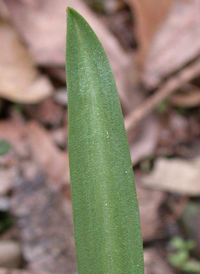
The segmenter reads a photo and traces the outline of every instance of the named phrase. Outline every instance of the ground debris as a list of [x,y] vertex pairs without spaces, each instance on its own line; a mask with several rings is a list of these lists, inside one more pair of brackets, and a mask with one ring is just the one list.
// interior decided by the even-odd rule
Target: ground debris
[[58,187],[69,184],[69,167],[68,152],[59,150],[56,146],[51,137],[48,131],[42,126],[34,120],[27,125],[27,131],[28,137],[30,141],[32,155],[35,160],[40,166],[44,173],[48,175],[53,185]]
[[140,216],[142,229],[142,233],[143,241],[145,242],[149,242],[153,240],[158,239],[165,237],[164,225],[160,217],[160,212],[161,206],[164,202],[165,198],[165,194],[163,192],[154,190],[147,189],[142,186],[141,185],[140,177],[141,175],[135,171],[136,186],[139,205]]
[[178,158],[170,159],[161,157],[156,159],[155,164],[153,171],[149,174],[143,176],[142,181],[145,186],[151,188],[179,194],[183,195],[194,196],[200,196],[200,186],[199,182],[200,178],[200,157],[190,160],[186,160]]
[[183,67],[192,60],[199,56],[200,52],[200,19],[199,14],[200,4],[199,0],[188,1],[179,0],[175,1],[167,19],[156,35],[147,59],[146,58],[143,79],[146,85],[150,87],[156,87],[162,78],[167,76]]
[[74,240],[73,233],[72,214],[71,203],[64,199],[62,194],[50,189],[43,176],[38,174],[38,176],[32,181],[21,180],[16,187],[14,193],[11,203],[11,210],[16,219],[16,222],[21,231],[21,240],[24,259],[28,262],[28,269],[39,274],[45,272],[54,274],[56,273],[63,274],[67,273],[72,274],[76,274],[76,261]]
[[161,256],[160,251],[155,248],[148,248],[144,249],[144,254],[145,274],[173,274],[175,273],[172,269],[168,264],[166,260]]
[[42,76],[36,68],[32,58],[26,47],[22,44],[18,35],[12,25],[7,22],[0,20],[0,49],[1,47],[0,56],[0,97],[5,98],[14,102],[27,103],[36,103],[49,96],[52,94],[53,88],[50,81],[46,76]]
[[[0,268],[0,274],[38,274],[35,272],[23,270],[17,269],[19,270],[15,269],[10,269]],[[45,272],[39,272],[39,274],[49,274],[51,273]]]

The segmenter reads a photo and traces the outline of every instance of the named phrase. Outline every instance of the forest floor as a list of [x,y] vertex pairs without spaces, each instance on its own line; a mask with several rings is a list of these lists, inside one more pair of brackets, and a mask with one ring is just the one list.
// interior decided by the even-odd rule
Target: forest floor
[[137,17],[136,11],[130,3],[135,1],[112,0],[107,1],[73,0],[58,1],[48,0],[39,1],[35,0],[0,0],[0,164],[0,274],[77,274],[73,229],[68,158],[68,143],[67,138],[68,126],[67,97],[65,77],[65,67],[66,7],[71,6],[78,10],[89,22],[101,40],[111,64],[119,92],[130,149],[135,178],[140,211],[144,248],[145,274],[161,274],[200,273],[200,104],[200,1],[175,1],[168,15],[159,27],[145,56],[142,60],[142,68],[138,69],[138,53],[141,46],[138,42]]

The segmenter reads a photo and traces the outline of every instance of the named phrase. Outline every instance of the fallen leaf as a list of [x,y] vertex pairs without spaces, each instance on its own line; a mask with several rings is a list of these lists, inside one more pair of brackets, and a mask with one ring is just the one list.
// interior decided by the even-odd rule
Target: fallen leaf
[[99,18],[80,0],[58,0],[56,1],[52,0],[30,1],[26,0],[22,1],[10,0],[6,0],[5,3],[8,8],[11,15],[11,19],[21,35],[28,45],[37,65],[63,68],[64,73],[65,59],[66,33],[66,8],[69,6],[77,10],[89,23],[101,41],[106,52],[114,74],[120,97],[122,104],[129,110],[131,109],[133,100],[132,97],[133,93],[130,87],[132,85],[126,81],[130,63],[130,57],[126,54],[113,34],[107,29]]
[[198,0],[189,1],[177,0],[174,4],[167,19],[156,35],[154,39],[148,56],[145,63],[143,78],[144,83],[150,88],[153,88],[159,84],[160,80],[177,70],[183,67],[189,62],[199,55],[200,51],[200,18],[199,14],[200,6],[200,1]]
[[135,20],[134,31],[136,33],[137,43],[138,41],[137,62],[138,67],[141,71],[143,69],[144,63],[152,43],[152,41],[157,31],[164,21],[172,5],[175,0],[167,0],[163,1],[157,0],[126,0],[130,7]]
[[200,196],[200,183],[199,185],[200,177],[200,158],[196,158],[191,160],[184,160],[179,158],[175,159],[168,159],[160,157],[156,159],[153,171],[148,175],[144,175],[142,179],[143,184],[147,187],[159,190],[175,193],[182,195],[195,196]]
[[[6,0],[6,4],[9,10],[12,15],[12,19],[27,42],[34,56],[37,63],[41,65],[59,65],[63,66],[65,64],[66,24],[66,8],[69,6],[76,9],[79,12],[85,17],[93,28],[100,40],[101,40],[110,56],[116,55],[115,57],[122,63],[126,63],[128,58],[124,53],[118,42],[110,32],[106,28],[103,24],[87,7],[82,1],[76,0],[55,1],[51,0],[34,1],[31,2],[27,0],[18,2],[14,0]],[[121,60],[122,55],[126,60]],[[115,50],[118,50],[117,54]]]
[[18,36],[10,24],[1,20],[0,23],[0,49],[1,47],[0,56],[0,97],[7,99],[11,101],[23,103],[34,103],[38,102],[47,97],[51,94],[53,89],[51,84],[47,77],[41,76],[35,68],[33,61],[30,55],[25,47],[20,41]]
[[52,182],[54,187],[61,187],[66,184],[69,185],[70,180],[69,177],[69,166],[68,153],[60,150],[56,146],[47,130],[35,121],[30,121],[27,126],[27,133],[30,140],[31,147],[31,151],[34,159],[39,164],[41,168],[50,178]]

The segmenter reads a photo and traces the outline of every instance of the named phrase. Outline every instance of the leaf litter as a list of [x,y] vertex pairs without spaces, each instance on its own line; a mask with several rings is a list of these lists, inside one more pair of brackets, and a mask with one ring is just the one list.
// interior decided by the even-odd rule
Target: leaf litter
[[35,66],[32,58],[30,54],[20,40],[19,37],[11,25],[7,22],[0,20],[0,49],[1,47],[0,56],[0,97],[7,99],[14,102],[27,103],[36,103],[49,96],[50,96],[53,90],[53,87],[47,77],[40,75]]
[[151,188],[156,189],[162,190],[183,195],[187,195],[192,197],[200,195],[200,183],[199,185],[200,177],[200,157],[190,160],[178,159],[174,159],[158,158],[156,159],[153,171],[149,175],[145,175],[142,180],[144,185]]
[[[199,61],[198,57],[199,37],[197,28],[199,20],[197,14],[199,2],[195,1],[166,1],[167,8],[161,20],[154,15],[154,22],[143,27],[150,30],[152,34],[148,41],[148,48],[138,43],[138,50],[133,49],[131,43],[135,37],[142,42],[142,33],[135,34],[139,16],[144,17],[144,14],[137,14],[136,4],[140,3],[145,5],[145,1],[127,0],[126,5],[120,0],[111,0],[114,9],[110,12],[109,4],[104,6],[104,12],[108,15],[95,14],[95,8],[91,11],[83,1],[77,0],[60,1],[44,0],[40,1],[32,0],[15,1],[11,0],[1,1],[0,42],[2,50],[0,54],[0,68],[2,72],[0,79],[0,97],[2,98],[0,106],[0,140],[6,140],[12,147],[7,154],[0,156],[1,197],[11,196],[11,211],[15,219],[15,225],[18,230],[17,238],[22,247],[22,254],[27,263],[21,266],[27,270],[9,270],[11,274],[29,274],[36,273],[43,274],[64,273],[77,274],[73,233],[67,145],[67,95],[63,93],[65,82],[64,64],[65,60],[65,12],[68,5],[80,11],[94,28],[106,51],[113,69],[119,91],[135,174],[139,202],[144,243],[148,245],[144,250],[146,273],[175,273],[166,260],[168,239],[178,233],[183,237],[178,220],[181,214],[177,215],[170,203],[172,198],[177,200],[177,208],[182,198],[198,197],[199,163],[200,141],[199,114],[197,108],[199,104]],[[120,31],[128,25],[120,26],[126,22],[125,16],[133,14],[133,36],[126,38],[130,31]],[[142,62],[143,70],[142,79],[145,87],[138,84],[138,56],[143,56]],[[8,231],[8,239],[16,239],[16,234]],[[165,102],[165,108],[159,113],[158,105]],[[8,270],[0,268],[0,273],[5,274]],[[166,213],[165,209],[170,207],[170,211]],[[159,6],[152,5],[152,10]],[[112,15],[115,19],[107,20]],[[176,32],[171,32],[172,25]],[[162,6],[158,10],[162,14]],[[114,28],[116,36],[111,32]],[[194,229],[193,235],[198,232]],[[124,42],[118,40],[128,39]]]

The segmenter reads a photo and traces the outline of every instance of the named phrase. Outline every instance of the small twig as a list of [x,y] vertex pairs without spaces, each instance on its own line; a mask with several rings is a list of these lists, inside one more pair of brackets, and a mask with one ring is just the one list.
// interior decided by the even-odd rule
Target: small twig
[[179,88],[185,84],[186,83],[190,81],[200,74],[200,59],[199,57],[196,61],[182,70],[176,75],[172,77],[165,83],[163,85],[160,89],[158,89],[156,93],[149,98],[145,100],[142,104],[125,117],[125,125],[128,137],[129,139],[129,136],[132,130],[137,126],[139,122],[143,119],[151,112],[155,109],[155,107],[163,101]]
[[181,89],[181,91],[184,91],[184,93],[176,93],[172,95],[170,99],[170,103],[175,106],[181,107],[188,108],[196,107],[200,105],[200,88],[190,83],[186,83]]

